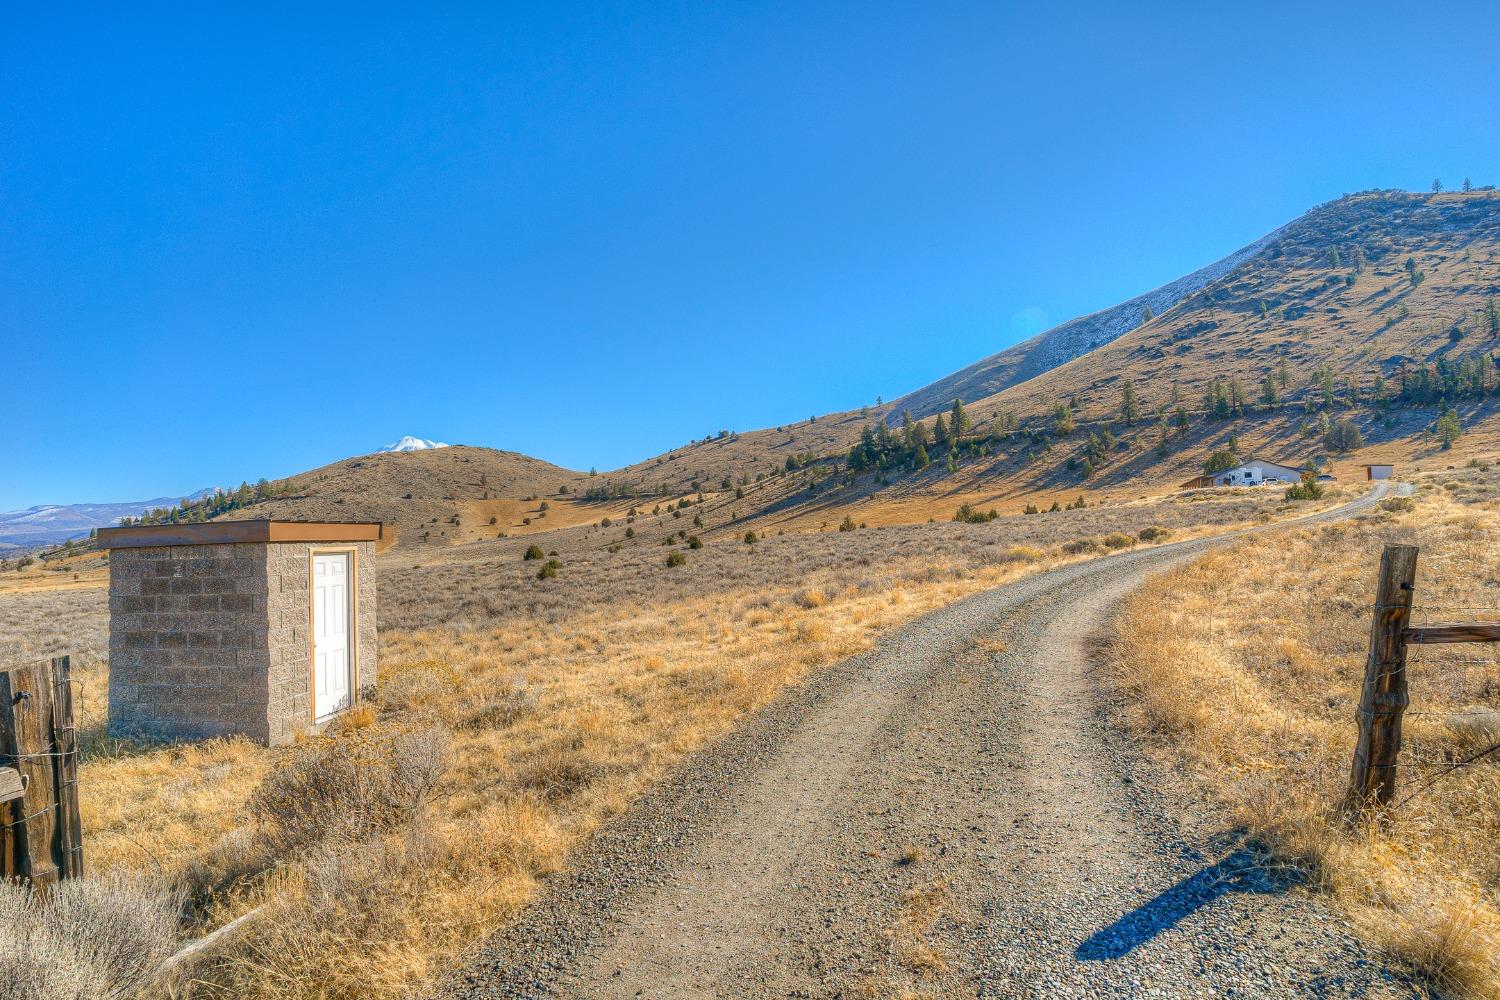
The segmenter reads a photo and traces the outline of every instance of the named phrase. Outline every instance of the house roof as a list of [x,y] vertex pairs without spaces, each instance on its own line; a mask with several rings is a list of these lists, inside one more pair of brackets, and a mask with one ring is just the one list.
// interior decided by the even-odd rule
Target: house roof
[[183,524],[162,524],[98,529],[97,544],[103,549],[118,548],[191,545],[290,542],[329,542],[374,541],[383,538],[383,525],[378,522],[323,522],[260,519],[254,520],[217,521]]
[[1252,457],[1232,468],[1241,468],[1247,465],[1258,463],[1290,471],[1299,474],[1302,470],[1298,467],[1258,457]]
[[1393,463],[1367,463],[1361,466],[1364,468],[1393,468]]

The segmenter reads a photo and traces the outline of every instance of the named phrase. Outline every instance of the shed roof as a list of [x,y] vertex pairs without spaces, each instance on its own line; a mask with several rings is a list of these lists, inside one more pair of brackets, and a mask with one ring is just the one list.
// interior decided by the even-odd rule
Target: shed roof
[[383,538],[383,525],[379,522],[324,522],[258,519],[180,524],[162,524],[98,529],[97,544],[103,549],[137,547],[288,542],[329,542],[374,541]]

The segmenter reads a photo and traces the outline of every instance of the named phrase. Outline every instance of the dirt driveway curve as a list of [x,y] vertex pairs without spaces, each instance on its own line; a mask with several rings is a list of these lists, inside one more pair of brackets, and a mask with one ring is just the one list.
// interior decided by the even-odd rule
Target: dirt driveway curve
[[[1089,646],[1121,597],[1147,576],[1223,540],[1183,542],[1069,566],[962,600],[908,624],[869,652],[824,670],[689,762],[598,836],[519,922],[491,939],[444,989],[447,997],[709,998],[1211,996],[1411,996],[1308,894],[1275,884],[1225,830],[1181,823],[1184,807],[1155,791],[1110,715],[1092,672]],[[1382,490],[1315,519],[1332,519],[1370,507]]]

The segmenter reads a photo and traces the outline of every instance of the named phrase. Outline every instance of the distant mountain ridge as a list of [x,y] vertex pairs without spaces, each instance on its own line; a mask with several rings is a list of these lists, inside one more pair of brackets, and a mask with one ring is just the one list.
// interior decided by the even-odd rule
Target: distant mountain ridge
[[62,543],[70,538],[76,539],[86,537],[92,529],[115,525],[122,517],[135,517],[151,509],[176,506],[182,499],[197,500],[211,496],[218,487],[209,487],[181,497],[162,497],[139,501],[45,505],[0,513],[0,550],[11,548],[23,549]]

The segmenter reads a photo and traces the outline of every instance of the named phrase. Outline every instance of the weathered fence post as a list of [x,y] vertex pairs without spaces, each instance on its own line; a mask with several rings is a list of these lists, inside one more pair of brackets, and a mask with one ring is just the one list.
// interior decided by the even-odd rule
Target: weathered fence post
[[1346,818],[1354,822],[1369,804],[1387,805],[1394,796],[1401,739],[1402,716],[1409,702],[1406,668],[1405,634],[1411,615],[1418,549],[1414,545],[1386,545],[1382,553],[1363,689],[1358,711],[1359,733],[1344,810]]
[[0,671],[0,769],[13,769],[23,781],[23,794],[0,804],[0,878],[20,878],[43,892],[60,879],[82,875],[82,837],[77,792],[77,741],[72,699],[70,658],[62,657],[51,661]]

